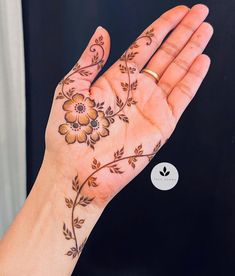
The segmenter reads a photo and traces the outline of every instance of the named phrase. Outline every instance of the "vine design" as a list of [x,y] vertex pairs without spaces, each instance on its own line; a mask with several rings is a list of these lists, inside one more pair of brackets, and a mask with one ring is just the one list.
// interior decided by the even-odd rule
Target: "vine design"
[[65,255],[70,256],[74,258],[80,255],[87,239],[78,244],[78,239],[76,235],[76,230],[81,229],[85,222],[85,218],[79,218],[75,213],[77,206],[85,207],[90,204],[91,204],[95,197],[89,197],[82,193],[85,185],[87,184],[89,188],[95,188],[99,186],[96,174],[100,171],[104,169],[108,169],[110,173],[115,174],[122,174],[125,172],[120,168],[119,163],[120,161],[127,160],[129,165],[134,169],[139,158],[147,157],[149,161],[152,159],[159,149],[161,145],[161,141],[159,141],[150,154],[144,154],[142,144],[138,145],[134,150],[134,154],[129,156],[124,156],[124,147],[114,152],[113,160],[103,165],[95,157],[90,167],[94,170],[81,184],[77,174],[72,181],[72,189],[76,194],[74,199],[69,198],[65,198],[65,203],[68,208],[71,209],[71,226],[70,230],[66,224],[67,223],[63,223],[63,234],[66,240],[74,240],[74,245],[67,251]]
[[125,107],[130,107],[138,102],[130,95],[130,94],[136,90],[138,85],[137,80],[131,83],[131,74],[135,74],[136,70],[133,66],[129,66],[128,62],[132,61],[138,53],[137,49],[139,46],[137,42],[141,39],[147,39],[146,45],[150,45],[152,42],[152,38],[154,35],[154,29],[145,32],[145,34],[137,38],[120,58],[119,70],[123,74],[127,74],[127,82],[121,82],[120,87],[126,94],[124,103],[120,97],[116,96],[116,104],[118,109],[115,113],[109,105],[104,112],[104,102],[99,103],[84,95],[76,92],[76,88],[71,85],[75,81],[73,77],[77,74],[84,76],[92,75],[92,72],[88,70],[92,67],[97,66],[98,70],[102,68],[104,63],[104,46],[103,35],[94,40],[96,41],[90,47],[90,51],[94,54],[89,65],[82,67],[77,63],[72,70],[73,71],[59,83],[61,86],[61,92],[57,95],[56,99],[66,99],[62,107],[65,112],[65,123],[61,124],[58,130],[61,135],[65,135],[65,140],[68,144],[72,144],[76,142],[85,143],[93,149],[97,141],[109,135],[109,126],[115,122],[115,117],[126,123],[130,123],[128,117],[122,112]]

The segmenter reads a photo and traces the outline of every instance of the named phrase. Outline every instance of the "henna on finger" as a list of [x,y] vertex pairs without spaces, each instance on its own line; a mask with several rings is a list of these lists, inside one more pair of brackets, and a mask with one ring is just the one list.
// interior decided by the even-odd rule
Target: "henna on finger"
[[[129,123],[128,117],[122,112],[126,106],[130,107],[138,102],[129,94],[137,89],[137,78],[132,84],[130,75],[135,73],[136,68],[128,64],[133,62],[135,57],[139,52],[135,50],[140,47],[137,42],[141,39],[147,39],[146,45],[148,46],[152,43],[152,39],[155,30],[151,29],[143,35],[139,37],[133,42],[120,59],[119,69],[121,73],[127,75],[127,82],[120,82],[120,88],[126,93],[125,102],[120,97],[116,96],[116,102],[117,110],[115,113],[109,105],[104,112],[104,102],[99,103],[87,96],[80,93],[76,93],[76,87],[69,87],[75,81],[73,77],[77,74],[84,76],[88,76],[92,74],[89,70],[89,68],[96,66],[100,69],[102,68],[104,61],[103,35],[96,39],[95,38],[95,43],[90,46],[90,51],[94,53],[90,64],[82,67],[77,63],[74,67],[72,72],[59,83],[61,86],[61,90],[55,99],[67,99],[64,103],[62,107],[65,112],[65,117],[64,115],[65,122],[59,126],[58,131],[60,134],[65,136],[65,140],[68,144],[72,144],[76,142],[81,143],[85,143],[93,149],[95,145],[101,138],[109,135],[109,126],[115,122],[115,117],[124,122]],[[101,51],[101,57],[98,51],[97,46]],[[66,85],[70,88],[66,90]]]

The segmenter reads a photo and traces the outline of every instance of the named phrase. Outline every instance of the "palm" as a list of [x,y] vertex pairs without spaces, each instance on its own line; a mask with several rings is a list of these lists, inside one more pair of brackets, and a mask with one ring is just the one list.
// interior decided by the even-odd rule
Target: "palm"
[[[108,57],[109,47],[109,35],[102,27],[98,29],[79,61],[67,76],[61,81],[56,90],[55,99],[47,130],[47,151],[55,154],[60,163],[71,164],[71,174],[78,170],[78,167],[82,167],[81,176],[86,179],[87,170],[91,167],[91,163],[95,161],[94,168],[97,164],[96,158],[105,156],[104,160],[107,164],[112,161],[114,155],[113,167],[109,167],[112,173],[123,173],[114,161],[123,159],[127,159],[132,168],[135,168],[138,157],[143,156],[149,157],[141,160],[138,170],[142,169],[153,156],[159,148],[169,137],[173,131],[180,117],[199,87],[209,67],[209,60],[207,56],[201,54],[212,34],[212,29],[208,23],[201,24],[208,12],[204,6],[198,4],[189,13],[187,8],[180,6],[169,11],[157,20],[138,37],[117,62],[90,86],[95,77]],[[126,182],[117,177],[111,180],[117,184],[113,194],[137,174],[131,171],[126,176]],[[147,73],[140,73],[146,62],[148,68],[158,73],[160,77],[158,84]],[[166,34],[178,24],[180,24],[167,40],[159,47]],[[81,160],[81,156],[86,156],[85,160]]]

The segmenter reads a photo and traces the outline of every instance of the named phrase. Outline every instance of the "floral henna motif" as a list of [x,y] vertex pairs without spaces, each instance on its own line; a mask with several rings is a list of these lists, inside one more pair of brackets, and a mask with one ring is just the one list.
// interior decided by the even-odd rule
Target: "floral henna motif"
[[129,156],[124,156],[124,147],[114,153],[114,157],[112,161],[103,165],[96,159],[94,158],[91,166],[94,171],[81,183],[79,179],[77,174],[72,181],[72,188],[75,193],[74,199],[69,198],[65,198],[65,203],[68,208],[71,209],[71,224],[70,228],[63,222],[63,234],[66,240],[73,240],[74,244],[65,254],[74,258],[80,255],[87,239],[83,240],[79,246],[78,239],[76,234],[77,230],[81,229],[84,223],[85,223],[85,219],[80,217],[75,214],[76,208],[78,206],[85,207],[90,204],[91,204],[95,197],[89,197],[84,194],[83,191],[84,186],[87,185],[90,189],[95,188],[99,186],[96,175],[99,171],[104,169],[108,169],[110,173],[117,174],[121,174],[125,172],[120,168],[119,163],[120,161],[127,160],[129,165],[135,170],[135,164],[138,160],[138,158],[147,157],[149,161],[152,159],[159,149],[161,145],[161,141],[159,141],[150,154],[144,154],[143,151],[142,144],[136,147],[133,155]]
[[[95,39],[95,43],[90,47],[90,51],[94,53],[90,65],[82,67],[78,64],[75,65],[72,72],[60,82],[61,90],[56,98],[57,99],[67,99],[63,105],[63,109],[65,112],[65,119],[66,123],[60,125],[58,130],[61,135],[65,135],[65,139],[68,144],[71,144],[76,142],[85,143],[93,149],[96,142],[101,138],[109,135],[109,126],[115,122],[115,116],[126,123],[130,123],[128,117],[122,112],[125,107],[129,107],[138,103],[129,95],[136,90],[138,85],[137,80],[131,83],[131,79],[130,75],[136,73],[136,68],[129,66],[128,62],[131,62],[138,53],[136,50],[139,46],[137,43],[138,40],[145,38],[147,39],[146,45],[150,45],[152,42],[152,38],[155,30],[151,29],[141,36],[137,38],[135,42],[130,46],[120,59],[121,63],[119,65],[120,72],[127,75],[127,82],[120,82],[121,89],[126,93],[126,100],[123,102],[120,97],[116,96],[116,104],[118,109],[115,113],[109,105],[104,113],[103,110],[104,106],[104,102],[98,103],[88,97],[76,92],[75,87],[69,88],[67,92],[64,87],[69,86],[75,81],[72,77],[76,74],[80,74],[82,76],[88,76],[92,74],[88,69],[96,65],[98,69],[102,68],[104,62],[103,57],[104,59],[103,37],[101,36],[97,39]],[[99,55],[98,47],[101,51],[101,58]]]

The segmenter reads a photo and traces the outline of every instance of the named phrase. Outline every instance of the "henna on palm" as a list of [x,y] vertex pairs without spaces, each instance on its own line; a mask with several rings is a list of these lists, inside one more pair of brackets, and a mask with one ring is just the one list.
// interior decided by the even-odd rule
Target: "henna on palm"
[[[117,117],[125,123],[129,123],[128,117],[122,112],[126,106],[136,105],[137,101],[129,95],[136,90],[138,84],[136,79],[132,84],[130,75],[135,73],[136,69],[127,63],[132,61],[139,52],[135,50],[140,46],[136,42],[141,39],[147,39],[146,46],[150,45],[152,42],[152,38],[155,30],[151,29],[134,41],[120,59],[119,69],[122,74],[127,74],[127,82],[120,82],[121,89],[127,94],[124,103],[120,97],[116,96],[116,104],[118,109],[115,113],[109,105],[104,113],[104,102],[99,103],[79,93],[75,93],[76,91],[75,87],[69,88],[67,92],[64,88],[74,82],[73,76],[76,74],[80,74],[82,76],[88,76],[92,74],[88,69],[98,65],[98,69],[102,68],[104,62],[103,57],[104,59],[103,37],[101,36],[97,39],[95,39],[95,43],[91,45],[90,50],[94,55],[92,58],[91,64],[83,67],[78,64],[75,65],[72,72],[60,82],[61,90],[56,98],[57,99],[67,99],[63,105],[63,110],[66,111],[65,116],[65,123],[60,125],[58,130],[61,135],[65,135],[65,139],[68,144],[72,144],[76,142],[85,143],[93,149],[95,144],[99,141],[101,137],[105,137],[109,135],[109,126],[115,122],[115,117]],[[97,47],[101,50],[101,58],[100,56]]]
[[[137,42],[141,39],[147,39],[146,46],[151,45],[155,30],[151,29],[134,41],[120,59],[119,69],[121,73],[127,75],[127,82],[120,82],[120,89],[126,93],[124,102],[120,97],[116,95],[116,102],[117,110],[115,113],[110,105],[104,111],[105,102],[96,102],[90,98],[80,93],[76,93],[76,87],[69,87],[74,81],[73,77],[77,74],[84,76],[88,76],[92,74],[88,69],[97,65],[99,70],[103,65],[104,59],[103,37],[101,36],[90,46],[90,51],[94,53],[90,64],[82,67],[77,63],[74,67],[72,72],[60,82],[61,90],[56,99],[66,99],[62,107],[66,113],[64,117],[66,122],[60,125],[58,130],[61,135],[65,135],[65,140],[68,144],[72,144],[76,142],[85,143],[93,149],[95,144],[102,138],[109,135],[109,126],[115,123],[116,117],[125,123],[129,123],[129,119],[123,112],[124,108],[130,107],[138,102],[131,95],[138,87],[137,79],[131,82],[131,74],[135,74],[137,69],[129,65],[138,53],[139,46]],[[94,170],[82,183],[77,174],[72,181],[72,189],[75,193],[74,199],[69,198],[65,198],[65,203],[67,207],[71,209],[71,224],[69,228],[66,223],[63,223],[63,233],[66,240],[74,240],[74,245],[65,254],[74,258],[80,255],[86,241],[86,239],[79,244],[76,233],[77,229],[81,229],[85,222],[85,218],[80,218],[76,213],[78,206],[85,207],[93,202],[95,197],[86,196],[83,189],[86,184],[89,189],[93,189],[99,186],[96,175],[100,170],[107,169],[113,174],[122,174],[125,172],[121,168],[119,162],[127,160],[128,165],[135,169],[138,159],[146,157],[150,161],[159,149],[161,145],[161,141],[159,141],[151,153],[144,154],[142,143],[134,149],[134,154],[129,156],[124,156],[124,147],[114,153],[113,160],[103,165],[94,157],[91,167]],[[101,50],[101,57],[99,53],[98,48]]]

